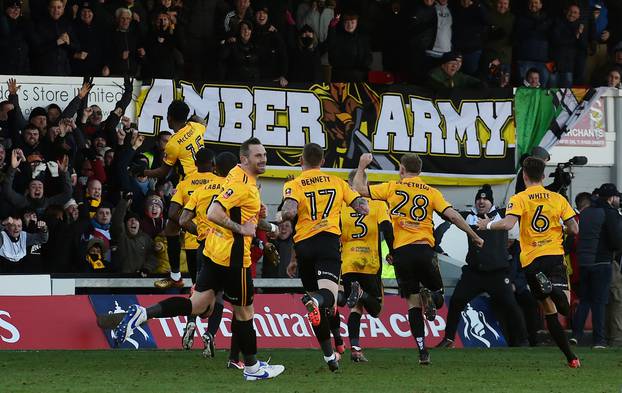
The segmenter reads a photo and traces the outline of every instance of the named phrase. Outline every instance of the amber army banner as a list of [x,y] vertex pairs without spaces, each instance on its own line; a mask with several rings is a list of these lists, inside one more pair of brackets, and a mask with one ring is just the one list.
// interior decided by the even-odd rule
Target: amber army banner
[[485,182],[498,183],[511,180],[515,174],[515,144],[516,136],[513,109],[514,103],[512,89],[453,90],[445,92],[433,92],[412,86],[384,86],[361,83],[333,83],[283,88],[260,86],[199,84],[181,81],[155,80],[151,85],[143,87],[136,106],[139,130],[144,133],[154,135],[161,130],[167,130],[166,109],[173,99],[183,99],[195,114],[206,121],[205,139],[211,149],[236,151],[240,143],[252,136],[258,137],[268,149],[269,176],[284,177],[298,167],[302,147],[309,142],[319,143],[326,151],[326,167],[343,175],[356,166],[361,153],[372,152],[374,157],[370,179],[385,180],[395,176],[401,155],[411,152],[419,153],[423,160],[424,175],[430,183],[450,185],[478,185]]

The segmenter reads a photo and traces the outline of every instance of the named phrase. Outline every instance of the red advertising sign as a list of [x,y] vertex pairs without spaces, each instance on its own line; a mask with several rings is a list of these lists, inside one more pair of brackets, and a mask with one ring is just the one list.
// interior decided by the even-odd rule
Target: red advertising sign
[[[18,350],[29,349],[110,349],[108,337],[111,331],[102,331],[96,324],[95,303],[99,313],[117,312],[137,301],[145,307],[171,296],[168,295],[103,295],[106,299],[95,300],[86,296],[48,296],[0,297],[0,349]],[[305,348],[318,346],[299,295],[280,294],[276,295],[256,295],[255,300],[255,325],[259,348]],[[365,347],[404,348],[416,347],[411,335],[407,315],[407,303],[396,296],[386,296],[383,310],[378,319],[364,314],[361,319],[361,345]],[[151,319],[146,326],[137,330],[130,338],[134,348],[150,348],[177,349],[181,347],[181,336],[186,323],[186,317]],[[426,341],[427,346],[434,346],[441,340],[444,333],[447,308],[443,307],[434,321],[425,321]],[[230,306],[226,305],[222,321],[215,339],[217,348],[228,348],[230,344],[232,311]],[[202,348],[202,343],[198,336],[207,329],[207,320],[202,320],[198,325],[195,343],[195,348]],[[341,335],[347,338],[347,307],[341,310]],[[471,334],[482,335],[483,328],[475,321],[468,326],[480,328],[471,330]],[[456,335],[456,345],[461,347],[460,335]]]
[[95,315],[87,296],[34,296],[30,297],[0,297],[0,349],[11,349],[15,350],[32,349],[107,349],[109,346],[101,330],[97,327]]
[[[259,347],[270,348],[301,348],[316,347],[317,343],[304,308],[300,302],[300,295],[257,295],[254,302],[255,314],[255,325]],[[370,348],[404,348],[415,347],[415,343],[411,335],[408,320],[408,309],[406,301],[396,296],[385,296],[383,310],[378,319],[364,314],[361,319],[360,341],[362,346]],[[158,348],[179,348],[186,321],[186,317],[176,317],[172,318],[163,318],[149,321],[149,327]],[[441,341],[445,330],[447,309],[445,305],[439,312],[434,322],[425,320],[426,344],[431,347]],[[216,347],[223,349],[229,347],[231,334],[230,326],[232,314],[231,307],[226,304],[219,332],[216,336]],[[143,296],[139,295],[138,300],[144,306],[152,304],[168,296],[147,295]],[[197,337],[207,329],[207,318],[197,324],[198,330],[194,344],[196,348],[202,348],[202,343]],[[341,335],[347,337],[347,322],[348,312],[346,307],[340,309],[341,315]],[[462,345],[457,335],[457,347]]]

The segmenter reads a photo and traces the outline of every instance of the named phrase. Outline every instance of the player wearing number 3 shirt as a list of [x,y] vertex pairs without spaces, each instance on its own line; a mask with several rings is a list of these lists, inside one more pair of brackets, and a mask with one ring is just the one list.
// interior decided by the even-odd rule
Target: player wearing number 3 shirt
[[354,180],[354,189],[362,195],[388,202],[389,212],[393,227],[394,240],[393,245],[394,251],[392,257],[401,296],[407,299],[409,308],[408,314],[412,334],[416,341],[419,352],[419,364],[426,365],[430,363],[430,356],[425,347],[424,323],[422,313],[423,308],[426,318],[431,321],[435,319],[437,309],[443,305],[443,284],[433,249],[434,244],[433,229],[433,211],[443,215],[472,239],[475,244],[481,247],[483,240],[469,227],[460,214],[455,211],[438,190],[428,185],[419,177],[422,167],[421,159],[415,154],[406,154],[401,157],[399,170],[400,180],[369,186],[365,180],[365,168],[373,161],[372,154],[366,153],[361,156]]
[[280,216],[276,221],[296,219],[294,240],[294,244],[301,280],[306,293],[301,300],[307,309],[309,319],[324,355],[324,359],[331,371],[339,369],[338,356],[334,353],[330,339],[330,319],[334,316],[341,264],[340,245],[340,218],[342,206],[350,206],[358,213],[365,215],[369,213],[367,201],[349,187],[345,181],[337,177],[323,173],[320,169],[324,162],[323,151],[319,144],[311,143],[304,147],[301,159],[302,174],[284,185],[283,194],[284,200]]
[[542,186],[545,165],[544,161],[530,156],[523,163],[523,178],[527,187],[525,190],[511,197],[506,212],[506,218],[493,223],[488,219],[478,221],[478,229],[501,230],[509,230],[520,219],[520,243],[521,249],[520,260],[531,291],[540,302],[546,316],[547,326],[553,339],[566,356],[569,368],[580,368],[580,362],[576,355],[571,351],[567,337],[558,320],[558,312],[566,316],[570,312],[566,293],[568,289],[564,258],[562,221],[566,226],[566,231],[571,234],[578,233],[578,225],[574,219],[575,213],[566,199],[559,194],[549,191]]

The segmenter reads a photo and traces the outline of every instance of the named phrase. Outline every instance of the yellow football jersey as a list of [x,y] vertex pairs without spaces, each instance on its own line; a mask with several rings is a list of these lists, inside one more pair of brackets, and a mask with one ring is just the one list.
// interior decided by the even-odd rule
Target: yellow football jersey
[[513,215],[520,218],[520,241],[521,249],[520,260],[523,267],[528,266],[536,257],[548,255],[564,255],[562,222],[574,217],[576,213],[565,198],[559,194],[548,190],[540,185],[531,187],[511,197],[505,215]]
[[186,176],[197,172],[194,156],[199,149],[204,146],[204,141],[203,136],[205,132],[205,126],[194,122],[188,122],[186,126],[182,128],[173,135],[167,143],[165,147],[164,157],[163,159],[164,163],[170,166],[175,166],[178,162],[183,170],[183,174]]
[[298,204],[297,222],[295,228],[294,242],[298,242],[322,232],[327,232],[340,235],[340,216],[342,204],[350,205],[360,195],[351,189],[345,181],[338,177],[326,174],[319,169],[305,170],[296,178],[284,184],[283,199],[294,199]]
[[[171,201],[177,203],[183,208],[188,202],[195,191],[211,182],[215,177],[217,176],[210,172],[195,172],[179,182]],[[182,249],[193,250],[198,248],[197,237],[191,233],[185,232],[184,235],[184,241],[182,245]],[[195,225],[197,222],[195,218]]]
[[381,201],[370,200],[366,198],[369,203],[370,215],[363,215],[356,212],[349,206],[344,203],[341,212],[341,224],[342,262],[341,273],[357,273],[376,274],[379,270],[381,261],[380,248],[380,238],[379,223],[386,221],[390,221],[387,206],[385,202]]
[[[223,185],[223,190],[213,202],[223,206],[231,220],[237,223],[242,224],[252,219],[258,220],[261,203],[260,196],[255,177],[249,175],[238,165],[231,170]],[[233,232],[215,224],[207,236],[203,253],[214,262],[223,266],[236,266],[251,267],[250,252],[252,237],[246,236]]]
[[194,220],[197,227],[198,236],[196,237],[199,242],[205,239],[208,232],[216,226],[207,219],[207,212],[211,204],[222,191],[223,185],[225,178],[212,174],[207,184],[193,192],[188,201],[183,208],[195,212],[195,218]]
[[369,191],[372,199],[385,200],[389,206],[389,212],[392,221],[394,234],[394,248],[417,242],[424,242],[433,247],[435,243],[433,232],[434,228],[433,219],[433,212],[442,213],[451,206],[444,198],[440,191],[426,184],[418,177],[413,177],[369,186]]

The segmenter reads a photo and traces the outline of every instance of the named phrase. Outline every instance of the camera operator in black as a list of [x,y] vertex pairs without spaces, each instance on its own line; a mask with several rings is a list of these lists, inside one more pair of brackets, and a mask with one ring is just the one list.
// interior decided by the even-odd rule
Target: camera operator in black
[[[475,246],[469,239],[469,247],[466,259],[467,264],[463,268],[463,273],[455,289],[450,301],[444,338],[436,347],[453,347],[460,313],[471,300],[481,293],[487,292],[496,306],[505,312],[503,316],[507,321],[509,341],[509,346],[519,346],[526,337],[525,323],[515,298],[509,276],[508,231],[477,231],[478,235],[483,236],[484,244],[482,248]],[[496,208],[493,203],[493,193],[490,185],[484,185],[477,193],[475,197],[475,207],[469,212],[465,212],[465,220],[474,230],[478,218],[491,217],[494,222],[503,218],[503,212]]]
[[[565,163],[559,163],[554,173],[553,173],[548,177],[553,177],[553,182],[543,188],[558,193],[568,199],[567,193],[567,189],[573,179],[572,166],[575,165],[581,166],[587,164],[587,158],[583,156],[575,156]],[[520,162],[521,168],[517,175],[515,189],[515,194],[525,190],[525,184],[522,175],[522,164],[525,159],[530,156],[538,158],[542,160],[546,163],[550,160],[550,156],[547,150],[539,146],[537,146],[532,149],[531,155],[525,154],[520,158]]]

